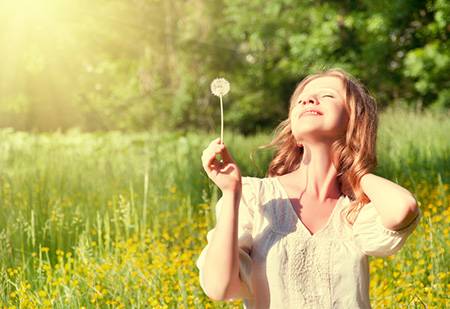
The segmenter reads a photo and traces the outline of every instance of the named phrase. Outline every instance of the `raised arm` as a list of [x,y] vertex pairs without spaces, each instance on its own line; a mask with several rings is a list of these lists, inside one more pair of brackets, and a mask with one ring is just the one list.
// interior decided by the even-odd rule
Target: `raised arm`
[[[220,139],[216,139],[207,147],[203,153],[202,159],[203,167],[208,175],[222,191],[221,211],[218,217],[212,238],[209,242],[207,249],[203,266],[203,281],[205,293],[211,298],[215,300],[224,300],[240,296],[239,293],[243,293],[246,289],[239,276],[239,267],[240,263],[239,258],[238,233],[239,207],[242,191],[242,181],[239,169],[225,147],[225,145],[220,143]],[[223,160],[222,164],[215,158],[216,154],[220,154]]]
[[364,192],[369,198],[377,210],[385,227],[392,230],[400,230],[414,220],[417,216],[419,211],[415,198],[409,191],[397,184],[384,178],[369,173],[362,177],[360,183]]

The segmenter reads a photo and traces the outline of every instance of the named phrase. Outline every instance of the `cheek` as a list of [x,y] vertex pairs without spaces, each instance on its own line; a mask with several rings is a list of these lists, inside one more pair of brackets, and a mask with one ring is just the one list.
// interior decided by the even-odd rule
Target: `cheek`
[[298,109],[294,107],[289,113],[288,116],[291,126],[292,125],[294,120],[297,118],[298,118],[298,114],[299,110]]
[[347,112],[345,108],[341,108],[343,109],[340,109],[340,116],[342,117],[340,117],[344,122],[348,122],[349,116],[348,118]]
[[297,116],[300,111],[299,105],[296,105],[291,109],[290,114],[291,118]]
[[345,130],[347,126],[348,121],[349,119],[347,114],[345,110],[341,110],[343,111],[339,111],[336,118],[337,125],[343,130]]

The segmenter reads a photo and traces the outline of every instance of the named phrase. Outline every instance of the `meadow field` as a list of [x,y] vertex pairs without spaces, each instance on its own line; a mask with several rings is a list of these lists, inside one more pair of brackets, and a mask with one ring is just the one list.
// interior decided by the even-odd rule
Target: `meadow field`
[[[206,232],[215,225],[214,206],[220,194],[203,171],[200,159],[202,151],[217,134],[192,132],[187,134],[151,132],[135,133],[108,132],[102,133],[85,133],[75,130],[64,133],[25,133],[2,128],[0,138],[0,308],[241,308],[241,302],[213,302],[201,291],[195,261],[206,243]],[[449,289],[449,226],[450,122],[448,114],[435,114],[389,108],[380,115],[378,142],[378,167],[375,173],[399,183],[415,194],[423,214],[423,219],[404,247],[397,255],[384,258],[371,258],[371,303],[374,308],[450,308]],[[264,177],[272,152],[256,148],[271,141],[269,133],[246,137],[226,131],[224,137],[244,176]]]

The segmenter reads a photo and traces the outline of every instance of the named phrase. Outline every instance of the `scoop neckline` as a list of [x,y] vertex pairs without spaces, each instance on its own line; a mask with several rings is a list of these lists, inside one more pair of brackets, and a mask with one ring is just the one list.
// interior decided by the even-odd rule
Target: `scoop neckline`
[[340,205],[345,195],[343,194],[339,197],[326,222],[325,225],[313,234],[311,232],[305,225],[295,211],[292,202],[291,202],[288,194],[280,180],[279,181],[278,177],[273,177],[276,181],[279,189],[286,199],[286,203],[290,213],[293,215],[296,220],[296,225],[301,227],[306,233],[309,237],[310,238],[315,238],[317,234],[323,233],[329,226],[337,210],[336,210]]

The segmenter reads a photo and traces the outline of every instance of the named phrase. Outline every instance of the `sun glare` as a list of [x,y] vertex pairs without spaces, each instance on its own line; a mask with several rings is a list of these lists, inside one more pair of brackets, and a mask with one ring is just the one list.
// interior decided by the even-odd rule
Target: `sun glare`
[[24,78],[24,74],[45,73],[48,78],[50,74],[56,76],[67,66],[67,62],[76,60],[67,58],[71,55],[81,53],[79,42],[73,38],[80,36],[77,32],[79,12],[77,8],[81,6],[83,1],[49,0],[1,0],[0,5],[0,44],[1,48],[0,53],[0,83],[13,87],[22,83],[20,77]]
[[10,21],[15,23],[16,29],[21,28],[25,28],[31,25],[38,26],[43,26],[43,25],[55,22],[59,15],[60,17],[64,12],[64,1],[46,0],[39,0],[35,1],[31,0],[11,0],[7,1],[3,1],[0,5],[0,9],[2,12],[3,17]]

